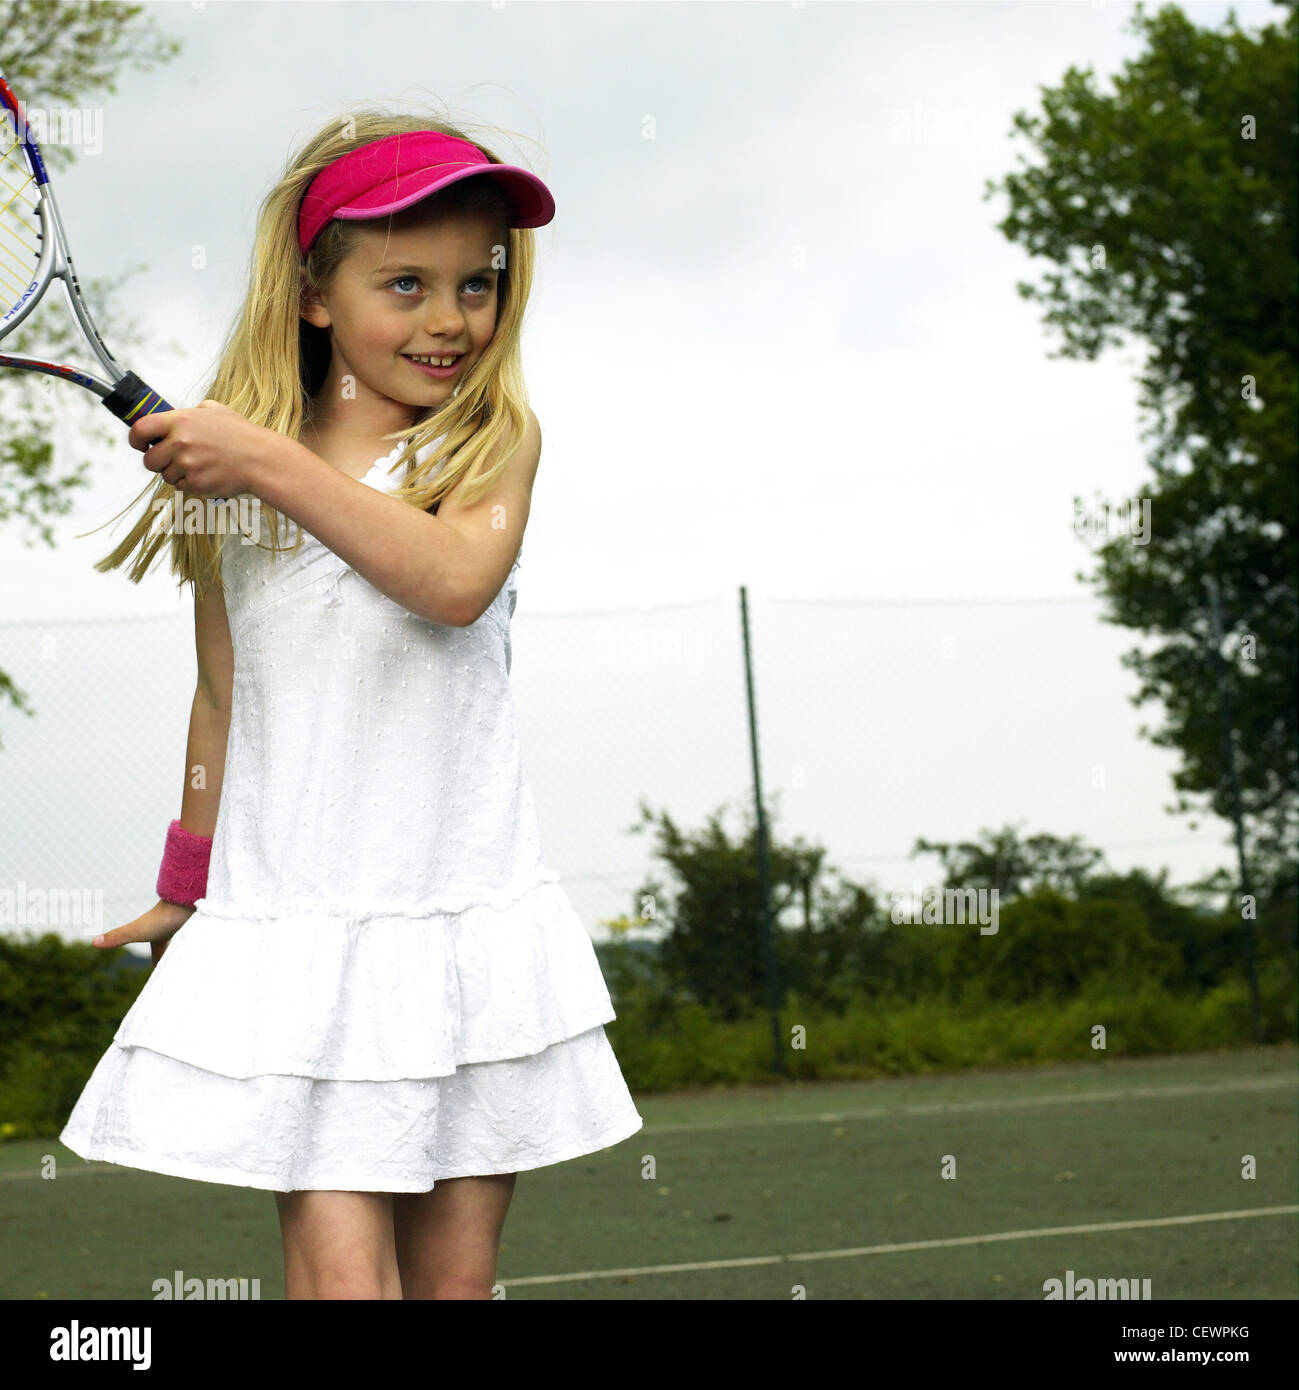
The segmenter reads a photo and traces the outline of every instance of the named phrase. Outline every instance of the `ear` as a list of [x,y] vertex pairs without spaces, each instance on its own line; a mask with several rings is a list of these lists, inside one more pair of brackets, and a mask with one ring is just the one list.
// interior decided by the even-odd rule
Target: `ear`
[[300,317],[308,323],[322,329],[330,326],[330,316],[317,291],[308,287],[304,281],[300,281]]

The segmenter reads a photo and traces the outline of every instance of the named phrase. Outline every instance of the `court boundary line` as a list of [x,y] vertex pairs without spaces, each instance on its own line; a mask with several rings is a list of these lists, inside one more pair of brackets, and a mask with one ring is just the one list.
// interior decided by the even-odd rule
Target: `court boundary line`
[[994,1098],[964,1102],[938,1102],[854,1110],[811,1112],[805,1115],[748,1117],[722,1122],[689,1122],[647,1125],[639,1133],[658,1133],[811,1122],[836,1122],[848,1119],[894,1118],[899,1116],[1024,1108],[1034,1106],[1082,1102],[1156,1099],[1294,1087],[1298,1084],[1292,1075],[1232,1082],[1190,1083],[1168,1087],[1138,1087],[1088,1092],[1067,1092],[1035,1097]]
[[581,1271],[564,1275],[527,1276],[496,1281],[506,1289],[529,1286],[687,1272],[698,1272],[840,1258],[851,1258],[1048,1237],[1255,1218],[1299,1213],[1299,1204],[1254,1209],[1035,1229],[830,1250],[607,1270]]

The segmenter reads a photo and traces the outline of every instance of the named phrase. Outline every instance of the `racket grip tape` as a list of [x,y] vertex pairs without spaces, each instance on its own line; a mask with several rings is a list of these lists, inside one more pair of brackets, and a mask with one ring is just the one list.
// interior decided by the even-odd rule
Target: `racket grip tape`
[[129,424],[144,416],[170,410],[174,408],[133,373],[128,371],[102,401],[103,405],[119,418]]

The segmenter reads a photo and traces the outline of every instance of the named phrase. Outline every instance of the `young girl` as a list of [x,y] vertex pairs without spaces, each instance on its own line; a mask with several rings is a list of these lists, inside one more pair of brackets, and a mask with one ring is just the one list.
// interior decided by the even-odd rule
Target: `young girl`
[[[264,202],[243,312],[203,404],[138,420],[129,437],[157,478],[150,507],[100,570],[134,560],[136,582],[166,542],[181,583],[194,584],[198,668],[180,816],[169,827],[155,908],[95,940],[97,946],[151,941],[155,969],[94,1070],[60,1138],[82,1158],[276,1192],[288,1298],[491,1298],[499,1240],[516,1175],[622,1142],[642,1125],[602,1027],[616,1016],[590,940],[554,872],[545,866],[511,703],[509,626],[542,436],[525,398],[519,339],[532,279],[535,228],[552,220],[555,205],[544,183],[440,122],[363,112],[317,134]],[[262,526],[236,536],[216,522],[254,503]],[[183,524],[157,529],[153,502],[182,504]]]

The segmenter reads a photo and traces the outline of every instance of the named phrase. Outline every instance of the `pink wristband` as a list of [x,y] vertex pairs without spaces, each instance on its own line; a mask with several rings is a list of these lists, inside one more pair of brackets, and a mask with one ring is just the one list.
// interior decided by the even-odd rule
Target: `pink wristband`
[[177,818],[169,826],[163,859],[156,886],[158,898],[180,905],[192,906],[206,891],[212,837],[198,835],[184,829]]

